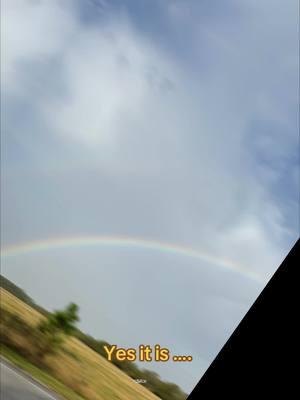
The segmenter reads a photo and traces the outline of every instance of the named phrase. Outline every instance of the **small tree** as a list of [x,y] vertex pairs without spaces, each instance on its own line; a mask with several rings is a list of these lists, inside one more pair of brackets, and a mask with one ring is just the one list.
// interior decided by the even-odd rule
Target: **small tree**
[[62,345],[66,336],[70,335],[74,332],[76,328],[75,324],[79,321],[79,315],[78,317],[79,307],[75,303],[71,303],[63,309],[55,311],[51,314],[38,325],[38,329],[42,335],[41,339],[41,343],[39,343],[39,354],[41,359],[43,359],[47,353],[48,354],[56,352]]

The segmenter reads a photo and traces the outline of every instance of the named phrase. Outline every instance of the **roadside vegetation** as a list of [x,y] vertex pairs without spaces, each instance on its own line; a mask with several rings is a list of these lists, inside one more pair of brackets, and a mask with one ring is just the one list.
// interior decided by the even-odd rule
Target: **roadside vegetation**
[[[29,372],[28,368],[34,372],[33,376],[42,374],[41,380],[69,400],[85,399],[90,400],[122,400],[135,399],[155,400],[159,398],[163,400],[183,400],[188,397],[178,386],[172,383],[162,381],[155,372],[139,368],[135,363],[127,361],[120,362],[115,359],[111,362],[107,361],[103,346],[110,344],[102,340],[98,340],[80,331],[75,325],[79,320],[79,307],[72,302],[62,310],[58,310],[51,313],[37,305],[25,292],[7,279],[0,275],[1,314],[0,333],[1,352],[11,361]],[[145,384],[136,384],[135,379],[146,380]],[[49,384],[44,380],[53,379]]]
[[31,363],[25,358],[18,353],[9,348],[2,344],[0,352],[1,356],[22,370],[27,373],[39,382],[45,385],[56,393],[62,397],[67,400],[85,400],[77,394],[72,390],[56,379],[48,373],[42,370]]

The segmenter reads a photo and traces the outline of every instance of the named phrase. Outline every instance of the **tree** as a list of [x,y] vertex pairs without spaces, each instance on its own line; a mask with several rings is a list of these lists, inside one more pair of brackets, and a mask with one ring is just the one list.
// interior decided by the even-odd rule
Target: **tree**
[[75,303],[71,303],[62,310],[57,310],[50,314],[48,316],[46,319],[42,320],[38,326],[38,329],[42,335],[41,339],[41,343],[39,343],[39,355],[42,360],[46,354],[52,353],[58,350],[62,345],[64,341],[66,336],[71,335],[76,329],[76,324],[79,320],[79,307]]

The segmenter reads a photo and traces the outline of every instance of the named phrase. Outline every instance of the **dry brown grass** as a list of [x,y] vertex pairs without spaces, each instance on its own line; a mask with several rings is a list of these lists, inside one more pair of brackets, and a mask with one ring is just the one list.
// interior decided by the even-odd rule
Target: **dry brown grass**
[[[56,378],[71,388],[76,392],[81,394],[85,399],[92,400],[159,400],[156,396],[130,378],[112,364],[74,337],[70,337],[65,344],[66,352],[61,352],[54,356],[47,356],[46,363],[55,374]],[[0,288],[1,302],[1,307],[13,313],[22,319],[28,324],[34,326],[44,317],[37,311],[33,309],[2,288]],[[24,347],[29,345],[25,338],[18,337],[14,338]]]

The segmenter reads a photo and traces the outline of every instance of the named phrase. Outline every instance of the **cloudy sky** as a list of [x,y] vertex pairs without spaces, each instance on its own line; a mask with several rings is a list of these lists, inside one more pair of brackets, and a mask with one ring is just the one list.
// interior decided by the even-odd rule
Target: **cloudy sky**
[[[193,355],[193,362],[179,365],[174,363],[143,365],[158,372],[164,379],[176,382],[187,392],[193,388],[292,246],[299,233],[298,50],[298,0],[225,0],[221,1],[195,0],[2,0],[1,86],[2,176],[2,247],[43,240],[92,236],[126,237],[165,242],[208,254],[217,260],[213,263],[174,252],[130,246],[84,246],[56,248],[2,258],[2,273],[24,288],[36,301],[51,310],[74,300],[80,305],[82,329],[96,337],[125,346],[137,347],[140,343],[159,344],[170,348],[172,353]],[[225,258],[241,268],[242,274],[221,264]]]

